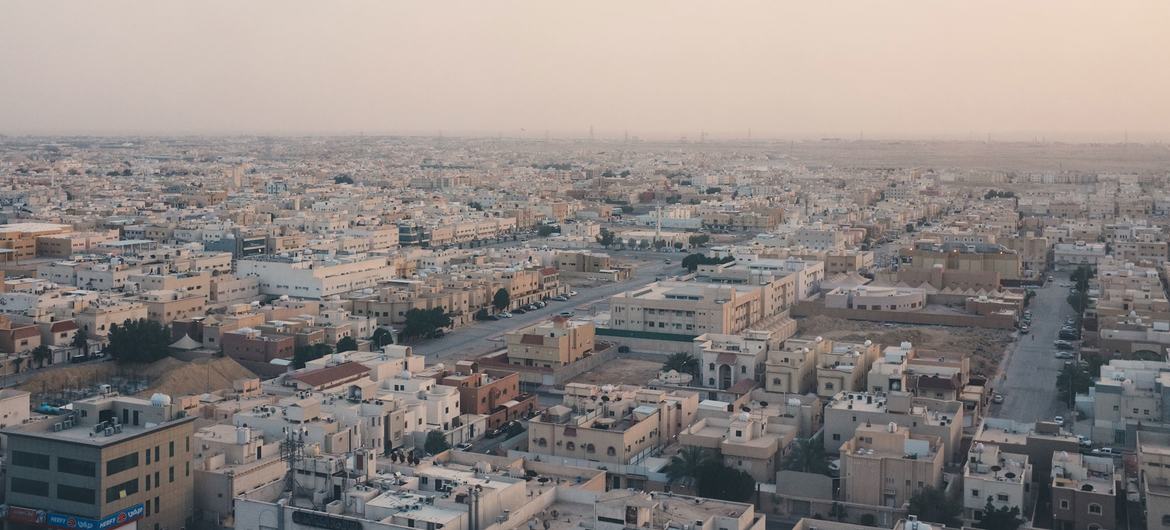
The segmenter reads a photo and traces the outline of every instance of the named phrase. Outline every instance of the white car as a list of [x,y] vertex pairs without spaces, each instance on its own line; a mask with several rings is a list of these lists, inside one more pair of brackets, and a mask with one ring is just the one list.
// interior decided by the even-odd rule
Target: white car
[[1063,416],[1055,416],[1053,419],[1054,422],[1059,424],[1063,426],[1065,422]]
[[573,291],[569,291],[568,294],[570,297],[579,295],[578,294],[578,292],[574,290]]

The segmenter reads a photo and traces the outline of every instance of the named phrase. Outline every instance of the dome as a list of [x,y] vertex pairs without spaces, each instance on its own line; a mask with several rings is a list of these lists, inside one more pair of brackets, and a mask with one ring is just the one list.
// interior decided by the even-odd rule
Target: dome
[[172,402],[171,396],[161,393],[154,393],[151,397],[150,401],[152,406],[161,407],[170,406]]

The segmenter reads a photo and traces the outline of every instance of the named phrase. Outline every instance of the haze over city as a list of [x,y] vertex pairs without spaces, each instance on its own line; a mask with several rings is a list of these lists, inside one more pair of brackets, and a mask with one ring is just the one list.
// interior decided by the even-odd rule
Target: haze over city
[[1156,530],[1170,523],[1170,2],[748,1],[255,1],[85,2],[0,0],[0,530]]
[[1170,48],[1170,3],[1151,1],[1107,3],[1086,1],[900,2],[390,2],[222,1],[182,3],[5,1],[0,19],[0,134],[383,134],[545,137],[608,138],[719,139],[892,138],[965,140],[1170,141],[1170,74],[1165,51]]

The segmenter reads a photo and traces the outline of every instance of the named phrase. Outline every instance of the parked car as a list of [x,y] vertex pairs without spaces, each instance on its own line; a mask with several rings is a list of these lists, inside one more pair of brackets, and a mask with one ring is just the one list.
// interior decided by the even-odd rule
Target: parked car
[[1019,331],[1022,334],[1028,334],[1030,331],[1030,327],[1026,324],[1020,326]]
[[1059,349],[1064,350],[1071,350],[1075,347],[1069,342],[1064,340],[1058,340],[1054,342],[1054,346]]
[[568,295],[571,297],[573,296],[577,296],[578,294],[578,292],[574,290],[570,291],[569,291]]
[[1077,435],[1079,445],[1082,447],[1089,448],[1092,444],[1091,440],[1087,437],[1083,435]]
[[1073,359],[1073,354],[1068,351],[1056,351],[1054,356],[1058,359]]
[[568,298],[564,296],[556,296],[551,298],[552,300],[559,301],[568,301]]
[[486,320],[495,321],[501,320],[500,319],[500,317],[496,315],[490,315],[486,317]]
[[514,314],[524,314],[528,312],[528,310],[522,307],[516,309],[511,312]]
[[513,314],[509,312],[503,312],[498,315],[502,317],[503,318],[512,318],[513,316]]
[[472,448],[472,444],[468,442],[464,442],[456,445],[455,448],[463,451],[467,451],[471,449]]
[[574,312],[572,311],[561,311],[558,315],[565,318],[570,318],[574,316]]
[[672,260],[670,259],[665,259],[664,262],[664,264],[668,264],[666,265],[672,264]]
[[1003,403],[1005,399],[1003,395],[999,393],[995,393],[992,397],[992,402],[996,404],[1001,404]]
[[1053,417],[1053,421],[1058,424],[1063,425],[1064,425],[1065,422],[1063,416],[1058,416]]
[[1121,450],[1109,447],[1100,448],[1094,449],[1090,452],[1094,455],[1105,456],[1115,456],[1113,457],[1121,456]]

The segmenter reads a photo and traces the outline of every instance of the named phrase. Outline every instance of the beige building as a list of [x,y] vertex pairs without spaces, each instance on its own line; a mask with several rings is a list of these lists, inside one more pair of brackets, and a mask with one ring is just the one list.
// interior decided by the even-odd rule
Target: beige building
[[1137,433],[1137,448],[1139,489],[1142,493],[1146,512],[1146,529],[1153,529],[1170,527],[1170,434],[1142,431]]
[[700,447],[712,450],[720,456],[726,466],[748,473],[758,482],[773,482],[785,449],[796,438],[799,429],[794,425],[768,421],[769,417],[747,412],[729,413],[729,417],[707,417],[699,420],[679,434],[679,443],[684,446]]
[[553,456],[622,464],[637,464],[654,454],[693,421],[699,402],[698,393],[687,391],[666,391],[623,387],[613,388],[571,383],[566,386],[564,405],[553,406],[529,422],[528,445],[530,452]]
[[642,288],[615,295],[610,300],[611,314],[610,329],[689,335],[699,335],[707,333],[736,334],[765,318],[763,287],[751,285],[727,285],[674,281],[654,282]]
[[907,429],[892,423],[884,425],[864,425],[858,427],[853,437],[842,446],[841,457],[842,496],[847,502],[898,508],[908,502],[913,495],[924,488],[941,486],[944,457],[942,443],[937,436],[914,434]]
[[824,340],[830,343],[826,350],[818,354],[816,363],[817,395],[823,398],[832,398],[842,391],[864,391],[868,372],[881,353],[881,346],[868,340],[860,344]]
[[206,312],[206,298],[202,295],[189,292],[168,290],[147,291],[139,297],[147,309],[147,318],[166,326],[177,320],[204,316]]
[[788,339],[780,349],[769,351],[765,367],[764,387],[769,392],[785,394],[803,394],[811,391],[817,384],[817,374],[816,363],[818,356],[829,351],[833,342],[819,338],[811,339]]
[[192,439],[195,416],[187,415],[165,395],[157,394],[151,400],[114,396],[100,396],[74,403],[74,413],[5,429],[9,447],[5,450],[7,498],[9,521],[40,510],[45,511],[51,525],[67,527],[65,521],[92,521],[93,528],[108,526],[107,519],[123,522],[137,521],[141,528],[173,528],[190,527],[194,502],[191,464],[194,446]]
[[902,391],[885,394],[842,392],[826,405],[824,412],[824,440],[826,452],[832,453],[843,452],[842,444],[851,437],[856,429],[863,425],[884,425],[894,423],[917,434],[937,436],[943,444],[942,451],[947,462],[955,461],[962,439],[965,411],[963,404],[957,401],[946,401],[915,397]]
[[569,365],[594,351],[595,343],[595,325],[588,321],[572,320],[562,317],[555,317],[549,321],[505,334],[509,363],[514,365],[553,368]]
[[284,480],[289,464],[280,456],[280,441],[266,442],[261,433],[248,428],[222,424],[216,424],[201,429],[193,435],[199,447],[194,466],[193,481],[196,516],[198,520],[231,527],[234,513],[233,507],[236,497],[261,487]]

